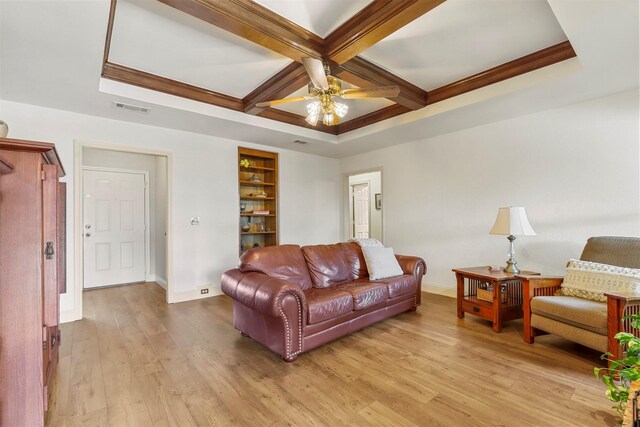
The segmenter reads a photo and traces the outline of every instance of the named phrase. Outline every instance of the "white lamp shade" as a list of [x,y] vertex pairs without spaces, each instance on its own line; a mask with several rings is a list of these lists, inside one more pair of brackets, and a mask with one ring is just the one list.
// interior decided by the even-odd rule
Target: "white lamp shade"
[[522,236],[537,235],[530,224],[524,207],[504,207],[500,208],[495,222],[489,234],[507,235]]

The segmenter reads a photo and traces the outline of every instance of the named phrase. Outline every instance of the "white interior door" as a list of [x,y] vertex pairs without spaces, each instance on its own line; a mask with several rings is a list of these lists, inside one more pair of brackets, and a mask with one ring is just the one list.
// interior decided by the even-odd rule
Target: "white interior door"
[[370,207],[369,200],[369,186],[367,183],[352,185],[353,201],[353,222],[354,238],[369,238],[369,234],[370,230],[369,225],[369,211]]
[[84,289],[126,283],[141,282],[145,280],[146,267],[145,256],[145,176],[141,174],[90,170],[83,170],[84,209],[84,251]]

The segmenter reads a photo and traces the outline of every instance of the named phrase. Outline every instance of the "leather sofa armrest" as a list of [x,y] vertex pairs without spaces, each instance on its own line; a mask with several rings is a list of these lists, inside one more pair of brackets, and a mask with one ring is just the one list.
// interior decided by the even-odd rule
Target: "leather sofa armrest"
[[421,258],[412,256],[396,255],[396,258],[404,274],[410,274],[416,276],[420,280],[426,272],[426,262]]
[[295,296],[299,301],[303,311],[306,311],[306,299],[302,290],[295,285],[284,280],[272,277],[262,273],[254,272],[244,273],[237,269],[233,269],[224,273],[222,277],[221,287],[223,292],[230,297],[248,307],[261,313],[275,317],[281,316],[281,311],[283,299],[289,295]]

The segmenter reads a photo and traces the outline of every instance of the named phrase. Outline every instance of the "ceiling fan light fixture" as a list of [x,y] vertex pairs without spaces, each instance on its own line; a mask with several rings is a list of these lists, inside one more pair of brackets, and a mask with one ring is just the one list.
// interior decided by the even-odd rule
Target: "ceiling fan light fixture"
[[308,124],[312,126],[316,126],[318,122],[319,118],[319,112],[317,113],[312,113],[307,116],[305,120]]
[[319,115],[322,106],[320,102],[316,100],[308,104],[307,105],[307,111],[309,115],[314,114]]
[[333,109],[336,115],[340,118],[344,118],[346,115],[348,111],[348,105],[341,103],[337,102],[333,103]]
[[339,122],[339,118],[335,115],[333,111],[332,110],[330,111],[326,111],[323,116],[323,122],[326,126],[330,126],[337,125]]

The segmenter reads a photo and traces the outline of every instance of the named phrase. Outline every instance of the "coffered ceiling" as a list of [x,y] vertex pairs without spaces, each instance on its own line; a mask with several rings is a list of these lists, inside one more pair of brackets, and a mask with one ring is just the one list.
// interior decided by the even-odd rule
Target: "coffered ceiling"
[[574,51],[546,0],[373,0],[326,0],[322,1],[290,0],[112,0],[102,74],[105,78],[299,126],[310,127],[305,121],[305,102],[260,109],[255,105],[262,101],[307,94],[308,77],[300,61],[304,57],[319,58],[330,65],[332,74],[344,81],[344,87],[400,86],[400,94],[397,98],[349,100],[349,114],[339,126],[317,125],[314,129],[337,135],[422,108],[428,105],[574,57]]
[[[266,84],[271,94],[282,98],[302,89],[307,78],[303,68],[283,52],[272,50],[155,0],[130,4],[141,13],[152,13],[164,29],[183,21],[182,31],[191,36],[177,46],[171,44],[181,33],[177,28],[159,32],[144,23],[151,17],[132,20],[126,29],[114,30],[109,61],[128,61],[106,67],[114,80],[104,78],[104,50],[112,3],[108,0],[1,0],[0,13],[0,116],[11,117],[14,103],[39,105],[42,125],[23,129],[9,123],[14,136],[30,139],[51,138],[48,120],[59,120],[64,111],[141,125],[183,130],[224,141],[252,143],[332,157],[347,157],[411,141],[422,141],[440,135],[639,88],[639,5],[637,0],[448,0],[379,40],[339,67],[338,74],[352,78],[354,86],[366,86],[371,67],[377,72],[376,84],[396,78],[404,82],[402,97],[395,100],[414,107],[425,101],[419,94],[426,92],[427,106],[415,110],[389,101],[364,101],[352,106],[338,135],[277,120],[303,120],[298,111],[250,110],[261,94],[254,90]],[[297,13],[285,16],[316,37],[327,39],[328,34],[370,3],[353,0],[298,0],[285,4],[282,0],[262,1],[248,5],[269,6],[268,13]],[[552,45],[564,34],[578,56],[532,71],[534,65],[563,57],[567,43],[546,51],[544,45]],[[110,127],[106,119],[105,142],[119,142],[119,129],[135,129],[124,126]],[[147,115],[113,107],[113,101],[149,107]],[[199,64],[181,64],[180,54],[205,59]],[[94,132],[76,128],[78,138],[95,139]],[[455,84],[426,80],[451,74]],[[530,50],[541,52],[500,66],[514,57],[522,58]],[[499,25],[485,16],[490,13],[502,18]],[[143,86],[123,83],[134,76]],[[233,60],[236,64],[230,72],[223,67]],[[112,13],[114,28],[118,25],[118,13]],[[390,118],[376,122],[380,117],[379,109]],[[298,138],[310,143],[305,145],[293,144]],[[209,74],[226,72],[225,79]],[[239,0],[225,0],[222,4],[237,4]],[[212,99],[223,102],[222,107],[208,101]],[[280,72],[284,77],[279,80],[271,78]],[[458,78],[476,72],[474,78]],[[477,63],[479,57],[492,63]],[[488,72],[481,72],[494,65],[499,66]]]

